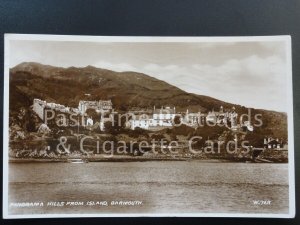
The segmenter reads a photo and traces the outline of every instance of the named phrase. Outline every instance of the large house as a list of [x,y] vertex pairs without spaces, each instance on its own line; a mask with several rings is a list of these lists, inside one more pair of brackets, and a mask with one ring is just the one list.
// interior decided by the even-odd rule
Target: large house
[[[34,99],[33,102],[33,109],[40,119],[44,122],[46,121],[45,113],[47,109],[51,109],[55,111],[56,112],[62,113],[68,115],[74,114],[82,117],[78,122],[83,126],[92,126],[98,121],[93,121],[93,119],[89,117],[85,113],[87,109],[91,108],[96,110],[96,112],[100,113],[104,112],[108,112],[113,109],[112,108],[112,104],[111,100],[105,101],[102,100],[98,101],[80,101],[79,103],[79,107],[77,108],[68,107],[60,104],[54,103],[49,103],[45,101],[38,99]],[[105,117],[99,115],[99,119],[100,129],[104,131],[104,123],[111,120],[112,116],[107,117],[109,118],[103,118]],[[55,122],[56,121],[60,120],[62,124],[63,117],[59,117],[61,118],[55,118]],[[66,120],[68,120],[65,124],[70,124],[69,122],[69,118],[67,116]]]
[[221,105],[219,112],[217,112],[213,110],[207,113],[206,120],[208,123],[215,124],[225,124],[231,128],[233,130],[237,130],[238,128],[237,120],[238,116],[238,115],[235,111],[235,107],[232,107],[231,111],[227,112],[224,112],[224,110],[222,106]]
[[287,144],[285,144],[281,139],[280,141],[277,137],[276,139],[271,137],[266,137],[268,138],[264,138],[264,147],[267,149],[284,150],[288,149],[287,148]]
[[173,109],[169,107],[162,107],[159,109],[155,109],[155,107],[154,106],[153,117],[153,123],[152,121],[153,126],[171,127],[173,125],[173,121],[176,115],[176,111],[175,106]]
[[79,103],[78,108],[82,115],[83,114],[85,113],[87,109],[93,109],[97,112],[99,113],[102,112],[110,112],[108,111],[112,110],[112,104],[111,100],[106,100],[92,101],[88,101],[80,100]]
[[167,127],[172,127],[173,125],[173,121],[176,115],[176,110],[174,106],[174,108],[168,107],[161,107],[160,109],[156,109],[154,105],[153,113],[151,116],[143,115],[139,116],[139,118],[134,118],[129,121],[128,126],[129,128],[134,130],[137,127],[145,129],[157,129]]

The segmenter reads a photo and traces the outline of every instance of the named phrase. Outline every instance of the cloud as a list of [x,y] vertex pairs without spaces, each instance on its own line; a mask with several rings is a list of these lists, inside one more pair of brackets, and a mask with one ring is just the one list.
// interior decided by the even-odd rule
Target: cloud
[[92,43],[41,41],[13,41],[11,44],[10,67],[25,61],[33,61],[55,66],[70,67],[68,66],[84,67],[88,65],[120,72],[127,71],[133,71],[145,73],[158,79],[163,80],[188,92],[209,96],[230,102],[254,107],[286,111],[286,81],[285,42],[213,42],[205,43],[201,42],[189,43]]
[[240,59],[230,59],[216,66],[208,64],[197,64],[182,66],[172,64],[168,65],[162,65],[150,63],[139,69],[139,71],[150,75],[158,79],[163,80],[188,92],[215,97],[225,101],[258,108],[264,108],[282,111],[286,111],[285,98],[286,85],[285,78],[285,63],[281,57],[277,56],[270,56],[265,58],[254,55],[250,55],[249,57]]

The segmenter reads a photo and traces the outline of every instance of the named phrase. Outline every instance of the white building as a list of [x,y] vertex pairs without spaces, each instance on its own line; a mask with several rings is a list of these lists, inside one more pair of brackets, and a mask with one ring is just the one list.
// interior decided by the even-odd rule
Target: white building
[[89,126],[93,126],[94,122],[92,118],[88,117],[90,118],[87,118],[87,123],[86,121],[87,124],[85,125]]
[[251,126],[250,121],[244,121],[244,124],[243,124],[247,129],[249,131],[253,131],[254,129],[252,125]]
[[33,109],[39,117],[40,119],[44,121],[44,110],[46,106],[47,102],[46,104],[46,101],[43,101],[39,99],[34,99],[33,102]]
[[201,125],[201,114],[200,112],[196,113],[189,113],[189,112],[188,108],[187,110],[184,117],[182,121],[183,124],[194,127],[199,126],[200,123]]
[[137,127],[145,129],[154,129],[166,127],[172,127],[173,125],[173,121],[176,115],[175,112],[175,107],[172,109],[168,107],[157,109],[156,110],[154,106],[153,114],[152,116],[142,115],[138,118],[131,119],[129,122],[129,127],[134,130]]
[[144,129],[149,129],[150,127],[151,122],[149,121],[153,119],[133,119],[129,121],[130,127],[130,129],[134,130],[137,127]]

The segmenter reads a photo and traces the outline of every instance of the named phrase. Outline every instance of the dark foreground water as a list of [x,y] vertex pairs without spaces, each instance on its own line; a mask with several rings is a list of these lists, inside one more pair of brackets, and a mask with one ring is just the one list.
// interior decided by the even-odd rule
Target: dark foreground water
[[[288,213],[288,164],[266,164],[210,162],[192,161],[188,162],[180,161],[167,162],[157,161],[147,162],[100,162],[79,164],[65,163],[10,163],[9,168],[9,214],[96,213],[204,213]],[[20,207],[22,204],[42,202],[43,206]],[[111,202],[116,202],[129,205],[117,205]]]

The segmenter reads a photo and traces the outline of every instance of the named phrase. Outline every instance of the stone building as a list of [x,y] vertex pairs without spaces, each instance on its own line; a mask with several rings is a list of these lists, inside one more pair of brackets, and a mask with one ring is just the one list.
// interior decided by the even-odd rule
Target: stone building
[[85,113],[87,109],[95,109],[95,111],[99,113],[102,112],[108,112],[112,110],[112,104],[111,100],[106,100],[92,101],[88,101],[80,100],[79,103],[78,108],[82,115],[83,114]]

